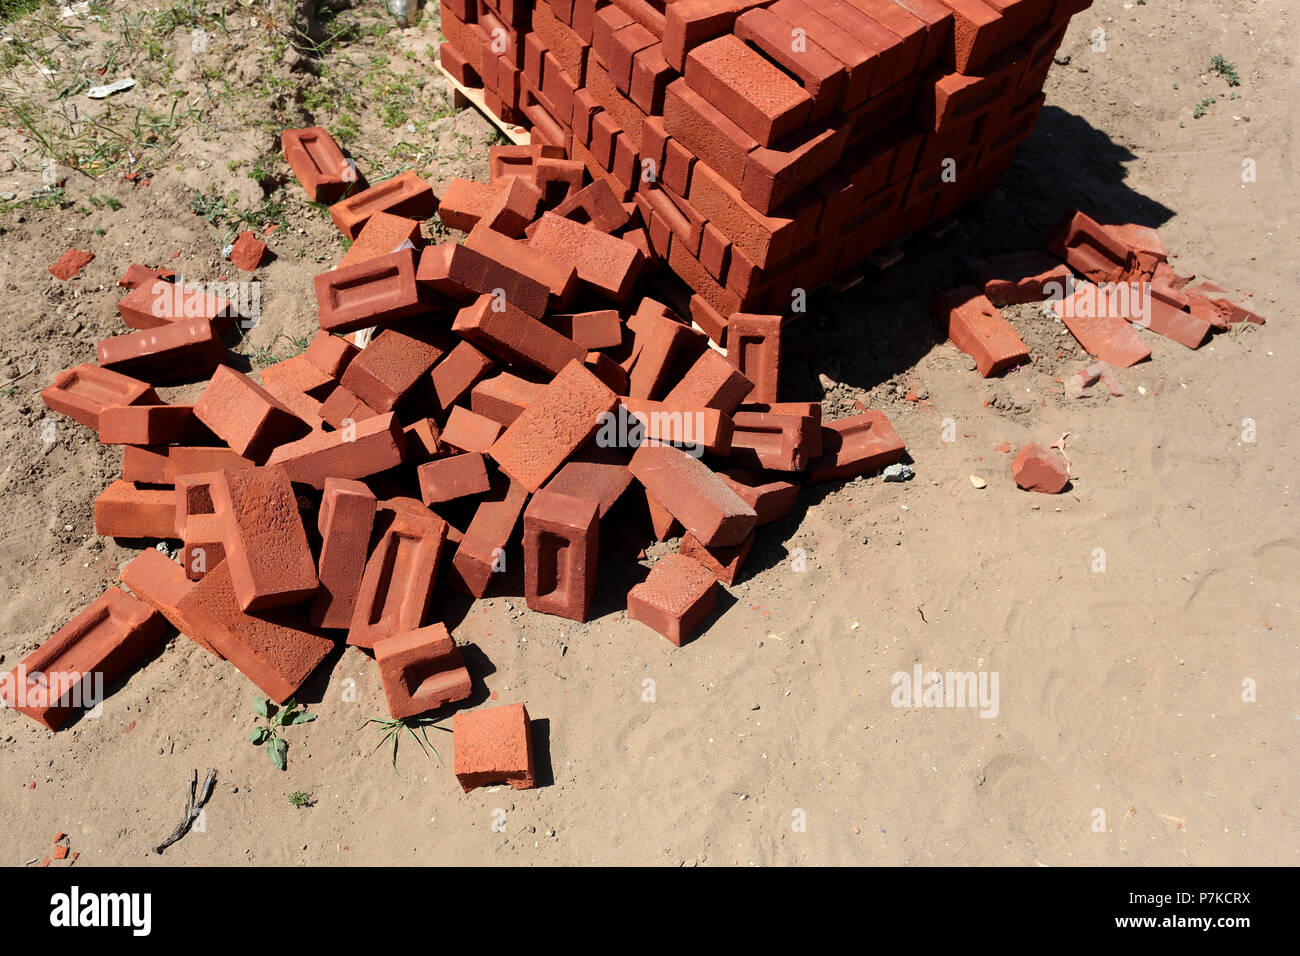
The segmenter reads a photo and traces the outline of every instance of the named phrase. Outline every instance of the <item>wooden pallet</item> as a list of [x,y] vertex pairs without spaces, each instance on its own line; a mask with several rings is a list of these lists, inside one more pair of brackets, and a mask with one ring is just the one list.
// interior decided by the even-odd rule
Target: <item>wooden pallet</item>
[[531,133],[522,127],[504,122],[487,107],[482,88],[473,88],[464,86],[443,67],[439,62],[435,68],[447,79],[453,90],[453,105],[458,110],[471,106],[475,108],[509,140],[516,145],[531,145]]

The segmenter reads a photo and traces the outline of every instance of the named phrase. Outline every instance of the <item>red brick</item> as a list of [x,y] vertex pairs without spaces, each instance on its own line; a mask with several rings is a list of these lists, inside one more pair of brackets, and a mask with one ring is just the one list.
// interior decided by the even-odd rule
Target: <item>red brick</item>
[[735,23],[735,36],[754,47],[796,80],[813,102],[810,120],[816,121],[826,117],[836,108],[846,76],[843,65],[833,56],[803,27],[805,34],[797,52],[793,41],[795,25],[766,9],[756,8],[741,15]]
[[532,178],[534,165],[542,158],[563,158],[563,151],[541,144],[529,145],[496,145],[489,148],[489,172],[492,183],[499,182],[514,176],[522,176],[528,179]]
[[[325,330],[317,333],[301,356],[331,379],[339,379],[359,350],[353,345],[341,337],[333,335]],[[267,371],[263,370],[263,382],[267,382]],[[271,390],[268,382],[267,389]]]
[[[1244,321],[1262,325],[1265,321],[1263,317],[1247,309],[1229,297],[1230,291],[1208,280],[1202,280],[1193,286],[1186,286],[1185,291],[1190,303],[1217,328],[1225,328]],[[1214,321],[1216,314],[1218,321]]]
[[605,233],[613,233],[625,227],[629,221],[628,215],[608,184],[603,180],[598,179],[590,184],[571,194],[552,210],[555,214],[580,223],[588,224]]
[[207,319],[220,335],[232,328],[238,311],[229,301],[214,295],[195,285],[185,285],[159,278],[136,286],[118,304],[119,312],[126,326],[140,330],[161,329],[173,324]]
[[742,128],[706,96],[690,88],[684,80],[676,80],[667,87],[664,104],[663,126],[668,134],[715,171],[723,180],[738,187],[742,182],[746,156],[759,145],[756,139]]
[[483,454],[472,452],[437,459],[420,465],[417,469],[422,501],[427,505],[431,506],[470,496],[486,494],[491,488]]
[[370,649],[395,634],[420,628],[427,613],[437,575],[441,552],[447,533],[447,524],[415,499],[393,498],[379,505],[379,528],[386,528],[366,563],[347,641],[351,645]]
[[164,445],[183,441],[204,430],[200,427],[196,428],[192,405],[164,405],[130,405],[106,407],[100,415],[99,440],[104,444]]
[[328,131],[321,126],[285,131],[281,135],[282,148],[286,161],[304,189],[309,200],[325,204],[335,203],[358,185],[358,175]]
[[1051,295],[1050,282],[1063,290],[1072,273],[1068,267],[1048,253],[1028,252],[993,257],[973,264],[971,270],[990,302],[998,307],[1046,300]]
[[321,328],[331,332],[345,333],[372,326],[384,325],[428,310],[416,281],[416,252],[408,249],[321,274],[314,278]]
[[495,362],[468,342],[461,341],[433,367],[430,378],[437,410],[440,416],[445,414],[452,406],[469,392],[471,388],[495,366]]
[[593,228],[548,212],[543,214],[529,240],[530,247],[541,251],[555,260],[572,266],[581,280],[615,301],[626,301],[644,265],[644,258],[635,246]]
[[806,189],[830,171],[839,160],[846,146],[848,137],[843,129],[827,121],[820,125],[809,127],[796,136],[776,144],[771,148],[759,147],[747,155],[741,185],[741,195],[748,204],[763,214],[770,214],[787,202],[807,200]]
[[[1126,320],[1123,313],[1111,309],[1111,298],[1098,287],[1085,284],[1080,286],[1074,294],[1053,303],[1052,308],[1085,350],[1113,367],[1126,368],[1150,358],[1150,349]],[[1119,287],[1112,286],[1112,290],[1119,292]]]
[[868,411],[823,425],[822,432],[823,453],[810,464],[808,479],[812,482],[845,479],[881,469],[900,460],[905,453],[905,446],[884,414],[879,411]]
[[448,228],[469,232],[487,213],[495,208],[507,189],[508,181],[481,183],[456,177],[448,183],[440,202],[438,216]]
[[337,268],[345,268],[410,247],[418,250],[424,246],[424,240],[417,220],[378,211],[370,217],[339,263]]
[[154,383],[173,383],[210,375],[225,359],[225,350],[212,324],[206,318],[171,322],[165,326],[101,340],[97,347],[98,362],[100,366]]
[[377,417],[383,413],[368,405],[346,387],[339,385],[330,394],[318,411],[321,420],[337,430]]
[[412,717],[437,709],[448,703],[466,699],[472,691],[472,681],[461,654],[444,624],[436,623],[425,627],[394,635],[378,643],[375,648],[375,658],[391,716],[398,719]]
[[60,280],[67,281],[78,275],[87,264],[95,258],[94,253],[76,249],[70,249],[62,255],[58,261],[49,267],[49,273]]
[[390,411],[414,388],[416,384],[452,347],[454,341],[442,333],[411,335],[415,327],[403,327],[402,331],[392,328],[383,331],[350,363],[341,380],[341,385],[351,391],[368,406],[380,412]]
[[[465,244],[467,248],[527,276],[548,289],[553,303],[562,306],[571,301],[578,288],[578,275],[572,264],[562,263],[527,243],[512,239],[481,224],[468,235]],[[523,309],[521,304],[515,308]]]
[[370,217],[378,212],[424,221],[433,216],[437,209],[437,200],[430,185],[408,169],[386,181],[370,187],[353,196],[331,205],[330,215],[337,227],[350,239],[355,240]]
[[540,319],[546,312],[550,294],[549,287],[538,280],[513,269],[509,265],[462,245],[447,243],[426,247],[421,256],[417,277],[419,281],[437,291],[462,300],[472,300],[481,295],[498,293],[509,303],[529,316]]
[[403,461],[409,464],[418,464],[431,459],[441,457],[449,452],[442,447],[439,440],[440,428],[433,418],[423,418],[403,427],[406,445],[406,450]]
[[306,536],[289,476],[281,467],[221,471],[209,488],[227,557],[226,563],[241,609],[248,612],[303,603],[314,594],[318,586],[316,568]]
[[471,407],[474,412],[506,426],[512,424],[526,408],[539,398],[546,386],[531,382],[507,372],[503,372],[493,377],[481,381],[474,386],[471,393]]
[[742,199],[739,189],[724,181],[705,164],[697,163],[692,174],[690,200],[702,216],[727,234],[733,242],[733,257],[738,249],[760,269],[782,262],[799,249],[796,222],[792,217],[780,211],[769,216],[760,213]]
[[584,349],[593,350],[618,347],[623,341],[623,323],[617,311],[611,309],[572,314],[550,314],[545,319],[546,324]]
[[99,432],[101,417],[106,408],[116,406],[155,405],[161,402],[153,387],[143,381],[89,363],[59,372],[51,384],[42,390],[41,397],[46,406]]
[[1081,212],[1076,211],[1059,222],[1047,239],[1047,248],[1065,262],[1075,271],[1084,275],[1094,282],[1115,282],[1124,277],[1131,266],[1129,248],[1106,228]]
[[182,634],[192,639],[207,651],[220,659],[224,659],[222,653],[204,639],[179,610],[182,599],[189,593],[193,586],[182,567],[155,549],[147,548],[140,552],[122,570],[122,582],[134,595],[155,608]]
[[218,368],[194,407],[194,415],[238,454],[253,461],[263,461],[275,447],[289,440],[302,430],[304,423],[277,399],[247,376],[223,365]]
[[798,130],[808,122],[813,104],[812,98],[778,68],[749,47],[736,35],[724,35],[693,49],[687,55],[685,78],[693,90],[715,105],[761,145],[769,146]]
[[954,58],[957,72],[967,74],[975,73],[998,52],[999,35],[1004,23],[995,9],[977,0],[944,0],[944,4],[953,10],[955,47]]
[[181,559],[188,579],[194,581],[200,580],[211,567],[215,567],[226,559],[226,553],[219,523],[214,515],[200,515],[189,515],[182,537]]
[[632,480],[631,474],[627,467],[627,454],[617,450],[595,448],[580,453],[562,467],[542,490],[591,501],[597,506],[599,515],[602,519],[626,491]]
[[494,783],[509,783],[513,789],[530,789],[537,786],[529,715],[523,704],[510,704],[467,712],[457,712],[452,719],[454,757],[453,761],[455,776],[465,792]]
[[506,430],[491,448],[490,453],[504,472],[531,492],[537,491],[563,462],[595,434],[603,415],[614,410],[618,397],[602,382],[578,362],[570,362]]
[[232,245],[229,257],[232,264],[244,271],[253,272],[262,264],[267,251],[267,245],[257,238],[255,233],[251,231],[240,232]]
[[627,414],[640,422],[643,427],[644,440],[681,446],[699,455],[700,450],[719,455],[727,455],[731,450],[733,434],[733,423],[730,417],[714,409],[641,399],[623,398],[621,402]]
[[717,602],[717,581],[715,575],[692,558],[679,554],[665,554],[658,561],[646,579],[628,592],[627,618],[642,622],[676,645],[682,646],[704,619],[715,609]]
[[451,330],[486,351],[512,363],[528,365],[556,374],[570,361],[584,358],[587,351],[534,318],[492,295],[484,295],[473,304],[460,310],[453,323]]
[[545,489],[534,495],[524,513],[524,559],[526,603],[531,609],[581,622],[587,619],[594,596],[598,566],[599,510],[596,503]]
[[174,526],[178,536],[184,538],[189,517],[200,515],[215,515],[215,510],[212,502],[210,487],[219,472],[201,472],[176,476],[173,493],[175,506]]
[[[665,316],[641,311],[627,323],[635,334],[638,353],[631,368],[628,395],[633,398],[655,400],[666,394],[680,373],[674,374],[676,369],[689,368],[707,346],[702,335],[683,324]],[[643,306],[653,300],[643,300]]]
[[118,480],[109,485],[94,501],[95,528],[98,534],[119,538],[149,538],[176,539],[174,492],[170,489],[146,488],[130,481]]
[[644,444],[638,448],[629,465],[634,477],[689,531],[710,546],[738,545],[755,526],[756,512],[699,460],[672,446]]
[[322,541],[318,565],[319,588],[309,608],[308,619],[313,626],[336,629],[350,628],[366,564],[376,512],[376,496],[363,482],[328,477],[324,483],[324,492],[318,514],[318,530]]
[[936,296],[932,306],[934,316],[955,346],[974,359],[980,375],[986,378],[1029,362],[1029,350],[992,303],[973,286],[964,286]]
[[482,597],[487,593],[494,573],[505,572],[505,550],[528,497],[528,492],[521,484],[502,475],[494,477],[492,489],[487,498],[480,503],[457,549],[453,562],[451,582],[474,597]]
[[275,702],[282,703],[292,697],[334,649],[334,642],[309,628],[301,608],[281,608],[253,615],[244,613],[240,606],[226,561],[206,573],[179,602],[176,609],[190,629],[186,632],[197,641],[208,643]]
[[755,384],[750,399],[756,401],[774,402],[778,400],[778,393],[781,347],[781,316],[737,313],[728,318],[727,335],[728,361],[737,367],[744,376]]
[[1069,482],[1069,473],[1063,458],[1034,443],[1029,443],[1021,449],[1012,463],[1011,470],[1017,485],[1022,489],[1050,494],[1060,493]]
[[400,424],[391,412],[357,423],[350,428],[330,432],[318,431],[294,442],[277,447],[266,461],[267,466],[282,466],[293,481],[321,489],[328,477],[358,479],[379,473],[400,464],[405,447],[405,437]]
[[500,423],[460,406],[454,406],[438,438],[441,444],[463,452],[487,453],[502,434],[502,427]]
[[689,407],[716,409],[729,416],[754,389],[753,383],[716,350],[710,348],[705,350],[687,372],[668,393],[664,399],[665,404]]
[[739,576],[741,568],[751,551],[755,537],[753,532],[739,545],[723,548],[707,548],[688,532],[683,535],[680,547],[680,554],[697,562],[717,578],[719,582],[730,585],[735,583]]
[[742,409],[734,413],[730,458],[735,465],[745,468],[779,471],[804,471],[820,445],[820,423],[811,417],[799,414],[746,411]]
[[123,448],[123,480],[130,482],[171,485],[182,475],[226,469],[255,467],[255,463],[226,448],[177,446],[155,448],[129,445]]
[[757,512],[757,525],[763,525],[779,520],[792,512],[797,504],[799,485],[778,475],[742,469],[733,469],[721,473],[719,477]]
[[786,33],[796,25],[805,30],[808,37],[816,42],[845,67],[845,77],[840,94],[839,106],[842,111],[850,110],[866,101],[878,57],[877,51],[856,39],[839,24],[801,0],[779,0],[767,9],[790,25]]
[[99,703],[93,699],[160,642],[166,631],[166,622],[153,608],[115,587],[110,588],[19,663],[0,687],[0,702],[26,715],[51,730],[59,730],[83,705]]
[[157,280],[171,280],[176,274],[169,270],[156,270],[132,262],[118,282],[118,286],[133,289],[148,283],[150,284]]
[[727,33],[731,30],[738,15],[746,10],[759,5],[762,0],[678,0],[665,6],[665,23],[663,39],[663,54],[669,65],[680,73],[685,71],[688,52],[710,39]]

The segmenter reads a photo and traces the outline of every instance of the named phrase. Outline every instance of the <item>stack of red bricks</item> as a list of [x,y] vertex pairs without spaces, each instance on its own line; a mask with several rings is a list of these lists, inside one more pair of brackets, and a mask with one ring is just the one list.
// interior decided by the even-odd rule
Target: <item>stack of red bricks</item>
[[516,0],[443,0],[441,63],[465,87],[482,87],[488,107],[504,120],[529,126],[534,142],[557,146],[639,211],[649,255],[666,263],[691,288],[690,317],[717,342],[725,343],[728,319],[736,312],[789,312],[796,290],[812,290],[886,243],[946,216],[964,202],[991,189],[1033,126],[1044,102],[1040,91],[1070,18],[1091,0]]
[[[802,482],[842,479],[880,469],[904,456],[903,443],[879,411],[823,423],[818,402],[783,401],[779,391],[781,320],[777,315],[734,313],[726,355],[672,308],[646,295],[643,248],[625,235],[634,214],[602,178],[586,184],[582,168],[546,145],[493,147],[490,183],[451,182],[441,199],[413,172],[364,188],[327,132],[314,128],[284,133],[285,155],[311,199],[334,200],[330,214],[351,244],[338,266],[314,279],[321,330],[304,353],[248,375],[231,367],[220,336],[235,320],[232,304],[179,285],[168,275],[132,265],[119,311],[134,331],[99,343],[98,362],[63,371],[43,393],[45,403],[123,447],[123,476],[100,494],[94,508],[97,532],[120,539],[179,541],[180,563],[149,546],[124,568],[123,583],[136,597],[114,588],[21,664],[29,672],[120,673],[163,636],[162,617],[280,702],[295,694],[341,641],[374,654],[392,715],[404,718],[469,698],[473,685],[454,636],[432,614],[440,588],[480,597],[520,582],[529,608],[581,622],[593,614],[598,568],[624,558],[634,579],[637,557],[655,540],[681,542],[612,604],[680,646],[713,611],[721,583],[734,583],[762,525],[792,511]],[[512,743],[498,760],[492,745],[457,747],[457,773],[467,786],[493,778],[531,786],[532,768],[521,763],[528,715],[512,713],[466,723]],[[421,224],[434,215],[469,234],[463,243],[427,244]],[[191,404],[165,404],[154,385],[207,379]],[[25,711],[55,728],[72,712],[54,705]]]

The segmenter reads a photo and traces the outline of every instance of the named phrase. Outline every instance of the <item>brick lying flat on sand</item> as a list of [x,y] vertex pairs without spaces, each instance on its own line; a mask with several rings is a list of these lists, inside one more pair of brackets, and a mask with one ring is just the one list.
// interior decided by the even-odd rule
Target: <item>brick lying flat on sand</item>
[[508,704],[454,714],[452,723],[455,776],[465,792],[494,783],[508,783],[513,789],[530,789],[537,786],[530,718],[524,704]]
[[147,383],[123,374],[91,364],[84,364],[59,373],[51,384],[41,391],[42,401],[51,409],[61,413],[99,432],[100,417],[106,408],[113,406],[156,405],[161,401],[152,386]]
[[975,360],[979,374],[986,378],[1027,362],[1029,358],[1029,350],[990,300],[969,285],[937,296],[932,306],[933,315],[947,333],[951,342]]
[[822,429],[823,453],[809,465],[809,480],[813,482],[845,479],[881,469],[900,460],[905,453],[905,445],[882,411],[866,411],[854,416],[825,424]]
[[660,558],[645,580],[628,591],[628,618],[642,622],[676,645],[681,647],[700,624],[717,606],[717,580],[714,574],[695,560],[682,554],[667,554]]
[[375,656],[390,714],[393,718],[411,717],[437,709],[448,703],[463,700],[470,695],[472,688],[471,678],[458,648],[444,624],[436,623],[425,627],[391,636],[375,646]]

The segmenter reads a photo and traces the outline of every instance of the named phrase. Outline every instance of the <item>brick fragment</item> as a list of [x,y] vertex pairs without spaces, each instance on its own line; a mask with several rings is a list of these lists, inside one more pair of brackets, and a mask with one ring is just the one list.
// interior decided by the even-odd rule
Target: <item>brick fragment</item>
[[256,237],[255,232],[247,231],[240,232],[232,245],[229,257],[232,264],[244,271],[253,272],[262,265],[267,252],[267,245]]
[[474,412],[506,426],[512,424],[526,408],[536,401],[544,389],[544,385],[529,381],[507,372],[502,372],[497,375],[478,382],[471,391],[471,407]]
[[524,705],[520,703],[455,713],[452,724],[454,756],[453,763],[457,779],[465,792],[494,783],[509,783],[513,789],[530,789],[537,786],[529,715]]
[[708,548],[687,531],[683,536],[680,548],[680,554],[697,562],[717,578],[719,582],[730,585],[735,583],[739,576],[741,568],[751,552],[755,537],[753,532],[739,545],[722,548]]
[[936,296],[932,306],[933,315],[955,346],[975,360],[977,369],[981,376],[986,378],[1029,362],[1028,348],[1002,316],[1000,310],[973,286],[964,286]]
[[1032,302],[1041,302],[1049,298],[1054,290],[1064,290],[1072,275],[1070,268],[1048,253],[1027,252],[994,257],[973,264],[971,271],[992,304],[999,307]]
[[374,524],[377,504],[375,494],[362,482],[331,477],[325,480],[317,527],[322,540],[317,571],[320,586],[309,607],[308,620],[315,627],[342,629],[350,627],[369,552],[369,543]]
[[630,218],[607,182],[601,179],[597,179],[590,184],[572,193],[552,210],[556,215],[584,224],[588,224],[604,233],[611,234],[627,226]]
[[1024,490],[1035,491],[1048,494],[1060,493],[1069,482],[1069,474],[1064,459],[1032,442],[1023,447],[1018,453],[1011,466],[1012,473],[1017,485]]
[[98,695],[158,643],[166,632],[166,621],[153,608],[116,587],[110,588],[19,663],[0,685],[0,702],[56,731],[84,706],[96,706]]
[[757,525],[763,525],[779,520],[792,512],[797,504],[799,485],[783,476],[744,469],[731,469],[720,474],[720,478],[757,512]]
[[524,562],[526,603],[531,609],[581,622],[587,619],[594,596],[598,569],[599,509],[596,503],[543,489],[534,495],[524,512]]
[[685,643],[704,619],[715,609],[717,602],[717,579],[713,573],[693,559],[681,554],[665,554],[658,561],[645,580],[628,591],[628,618],[645,624],[679,647]]
[[[1073,295],[1052,303],[1052,308],[1083,348],[1112,367],[1125,368],[1150,358],[1150,349],[1124,318],[1125,313],[1111,306],[1116,301],[1097,286],[1081,284]],[[1115,293],[1126,287],[1121,285],[1110,287]]]
[[429,626],[394,635],[375,645],[375,657],[391,717],[407,718],[438,709],[448,703],[466,699],[472,691],[472,681],[459,649],[444,624],[434,623]]
[[623,341],[623,324],[618,312],[612,309],[571,314],[553,313],[545,317],[544,321],[562,335],[572,340],[584,349],[593,350],[618,347]]
[[499,438],[503,430],[500,423],[460,406],[454,406],[439,436],[439,440],[441,444],[460,451],[470,453],[486,453]]
[[221,471],[212,482],[209,490],[227,558],[225,563],[242,610],[249,612],[300,604],[313,596],[318,586],[315,561],[312,556],[288,473],[279,467]]
[[95,258],[94,253],[76,249],[70,249],[60,257],[60,259],[49,267],[49,273],[62,281],[68,281],[78,275],[87,264]]
[[733,414],[733,431],[729,456],[732,463],[742,468],[771,470],[788,472],[805,470],[821,445],[820,422],[811,416],[798,413],[746,411],[742,408]]
[[382,502],[379,507],[379,527],[385,528],[366,564],[347,639],[348,644],[370,649],[396,634],[420,628],[428,611],[448,525],[417,500],[399,497]]

